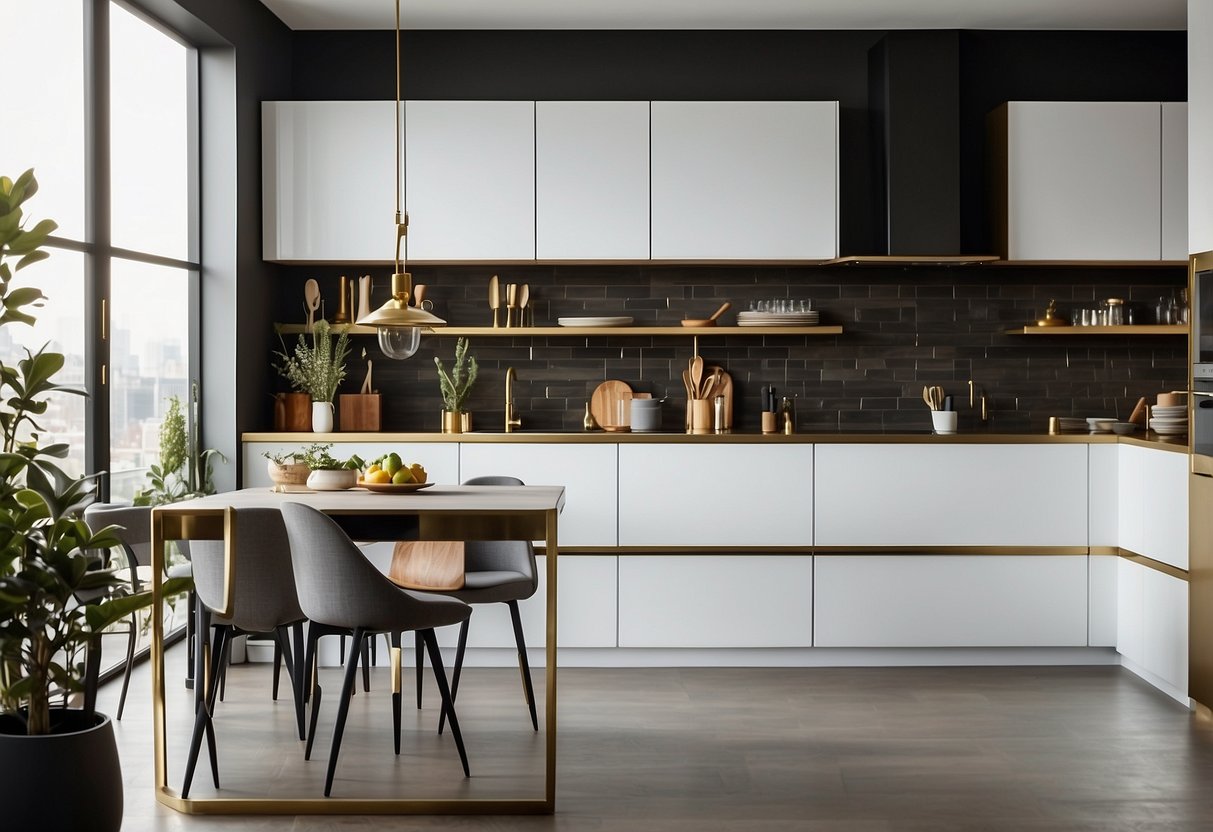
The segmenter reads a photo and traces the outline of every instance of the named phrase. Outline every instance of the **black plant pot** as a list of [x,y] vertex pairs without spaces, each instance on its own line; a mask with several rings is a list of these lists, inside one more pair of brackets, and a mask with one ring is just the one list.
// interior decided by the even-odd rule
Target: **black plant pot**
[[118,832],[123,824],[123,785],[117,748],[110,718],[98,713],[88,718],[79,710],[62,709],[51,711],[56,733],[27,737],[22,722],[10,714],[0,715],[0,816],[6,829],[69,830],[76,832]]

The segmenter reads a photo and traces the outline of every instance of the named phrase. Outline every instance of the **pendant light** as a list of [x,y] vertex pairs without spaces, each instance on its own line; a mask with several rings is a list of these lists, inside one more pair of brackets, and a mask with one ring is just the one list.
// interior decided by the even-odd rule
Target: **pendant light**
[[[406,268],[408,215],[401,207],[402,181],[401,170],[402,148],[401,117],[400,0],[395,0],[396,74],[395,126],[396,146],[396,244],[394,266],[391,282],[392,298],[381,307],[356,322],[360,325],[374,326],[377,330],[379,347],[387,358],[402,360],[411,357],[419,347],[421,330],[446,325],[444,320],[421,309],[408,305],[412,290],[412,279]],[[400,255],[403,242],[406,259]]]

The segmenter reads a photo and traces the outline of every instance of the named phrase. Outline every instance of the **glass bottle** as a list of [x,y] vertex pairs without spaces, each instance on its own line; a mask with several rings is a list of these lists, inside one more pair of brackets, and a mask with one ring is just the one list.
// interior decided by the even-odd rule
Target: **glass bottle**
[[1125,324],[1125,317],[1124,300],[1119,298],[1109,298],[1106,302],[1106,324],[1110,326],[1120,326]]

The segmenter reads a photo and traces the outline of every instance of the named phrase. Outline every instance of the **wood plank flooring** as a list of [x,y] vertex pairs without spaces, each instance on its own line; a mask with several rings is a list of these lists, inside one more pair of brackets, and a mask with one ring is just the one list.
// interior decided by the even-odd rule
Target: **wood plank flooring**
[[[126,830],[291,830],[442,829],[714,832],[718,830],[880,832],[975,830],[1170,832],[1213,829],[1213,727],[1126,671],[1113,667],[565,669],[560,674],[558,805],[555,817],[188,817],[158,806],[153,799],[149,675],[146,665],[136,671],[124,721],[116,724],[126,786]],[[333,793],[352,796],[434,789],[463,794],[540,793],[542,737],[531,732],[515,669],[468,669],[460,693],[460,713],[474,777],[464,781],[450,737],[434,737],[438,698],[430,682],[425,710],[416,712],[406,691],[404,749],[400,759],[392,754],[387,671],[375,671],[371,693],[355,695]],[[320,795],[338,687],[336,670],[326,671],[326,700],[312,762],[303,763],[288,696],[270,702],[268,665],[234,666],[218,719],[223,796],[261,788]],[[190,701],[181,683],[184,647],[169,649],[170,781],[180,784]],[[203,756],[193,795],[214,794]],[[102,694],[101,708],[113,713],[119,686],[111,683]]]

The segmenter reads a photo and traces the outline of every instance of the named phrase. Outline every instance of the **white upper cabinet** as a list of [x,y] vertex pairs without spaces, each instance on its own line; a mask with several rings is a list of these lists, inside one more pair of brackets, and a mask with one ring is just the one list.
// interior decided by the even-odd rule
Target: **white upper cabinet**
[[1162,216],[1162,260],[1186,260],[1188,256],[1188,106],[1186,102],[1164,102],[1161,106],[1162,125],[1161,140],[1162,164],[1161,168]]
[[536,257],[541,260],[644,260],[649,259],[649,102],[645,101],[537,101],[535,115],[536,198]]
[[350,262],[390,259],[393,234],[395,148],[393,131],[394,101],[268,101],[262,103],[263,259],[271,261],[331,261]]
[[1005,195],[1005,225],[997,229],[1005,257],[1014,260],[1157,260],[1163,258],[1163,178],[1186,177],[1186,159],[1169,153],[1164,165],[1162,115],[1160,102],[1011,102],[991,115],[991,155],[997,171],[992,193]]
[[653,259],[696,260],[829,259],[838,255],[838,102],[653,102],[651,112],[651,255]]
[[405,203],[410,219],[407,255],[413,261],[533,260],[535,256],[535,105],[533,101],[406,101],[405,106]]

